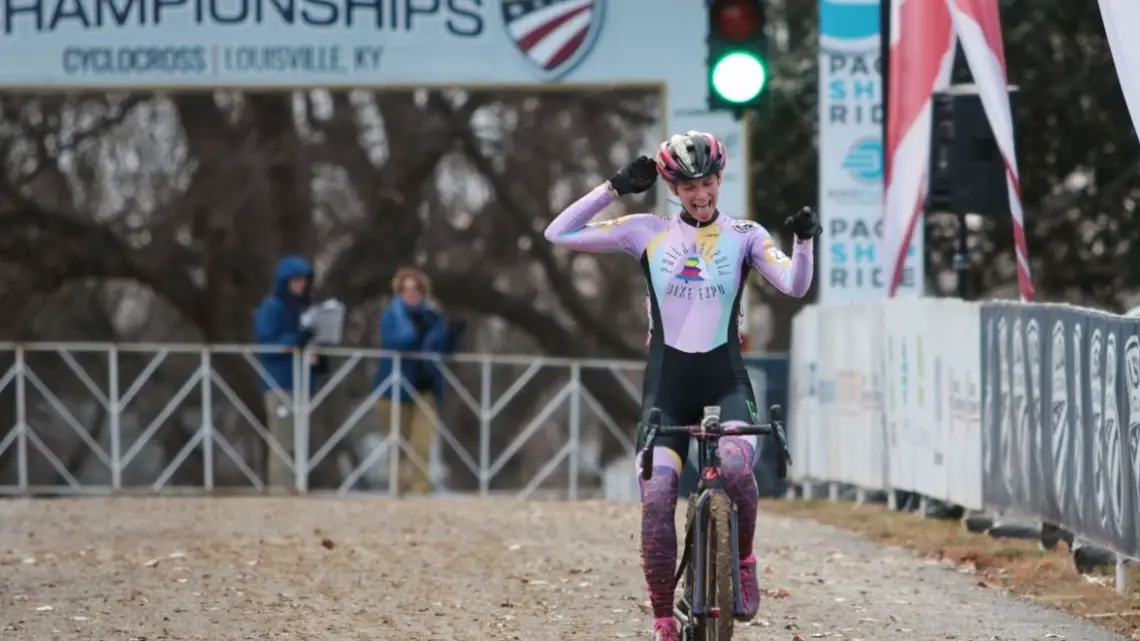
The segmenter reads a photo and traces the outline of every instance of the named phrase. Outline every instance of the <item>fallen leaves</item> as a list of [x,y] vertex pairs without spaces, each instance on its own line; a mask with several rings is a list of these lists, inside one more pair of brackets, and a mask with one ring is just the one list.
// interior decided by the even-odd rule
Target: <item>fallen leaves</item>
[[1114,589],[1114,576],[1082,575],[1074,568],[1070,554],[1063,544],[1052,551],[1041,551],[1036,541],[998,539],[982,534],[971,534],[957,521],[925,519],[913,513],[893,511],[881,505],[825,501],[762,501],[762,508],[774,513],[805,518],[852,531],[880,544],[908,548],[958,572],[972,577],[976,588],[1007,590],[1077,616],[1086,618],[1140,641],[1140,610],[1135,606],[1140,595],[1140,568],[1131,568],[1133,593],[1130,597],[1119,596]]

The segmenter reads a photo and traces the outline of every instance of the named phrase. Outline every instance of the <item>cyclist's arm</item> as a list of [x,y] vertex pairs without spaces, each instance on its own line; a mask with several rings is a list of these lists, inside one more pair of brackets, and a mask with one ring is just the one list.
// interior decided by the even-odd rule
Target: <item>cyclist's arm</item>
[[604,183],[570,205],[553,220],[545,230],[545,237],[552,243],[579,251],[600,253],[605,252],[624,251],[637,256],[641,254],[649,240],[664,222],[654,214],[633,214],[614,219],[592,223],[588,222],[617,198]]
[[802,297],[807,293],[811,285],[814,265],[813,239],[801,240],[797,239],[793,247],[793,252],[790,258],[777,246],[771,236],[762,226],[756,224],[749,230],[749,259],[754,268],[779,290],[789,296]]

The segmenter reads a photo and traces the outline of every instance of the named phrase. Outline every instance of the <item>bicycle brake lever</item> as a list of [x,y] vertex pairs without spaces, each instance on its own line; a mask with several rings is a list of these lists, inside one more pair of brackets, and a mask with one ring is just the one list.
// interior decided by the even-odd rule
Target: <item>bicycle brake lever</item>
[[788,466],[792,464],[792,459],[790,455],[790,449],[788,445],[786,434],[782,422],[773,422],[773,425],[776,437],[781,446],[782,452]]
[[640,475],[643,480],[648,481],[652,475],[652,440],[647,438],[647,443],[640,455],[640,462],[641,466]]

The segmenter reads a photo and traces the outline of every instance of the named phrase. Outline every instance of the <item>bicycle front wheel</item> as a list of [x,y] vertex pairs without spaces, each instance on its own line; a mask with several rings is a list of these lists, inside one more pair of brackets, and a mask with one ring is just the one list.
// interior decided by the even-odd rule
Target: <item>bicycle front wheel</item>
[[733,570],[732,566],[733,558],[731,546],[736,543],[732,538],[730,524],[732,505],[727,495],[722,492],[714,491],[709,498],[703,526],[705,534],[705,604],[716,608],[719,616],[707,619],[704,626],[704,641],[730,641],[733,633],[734,615]]

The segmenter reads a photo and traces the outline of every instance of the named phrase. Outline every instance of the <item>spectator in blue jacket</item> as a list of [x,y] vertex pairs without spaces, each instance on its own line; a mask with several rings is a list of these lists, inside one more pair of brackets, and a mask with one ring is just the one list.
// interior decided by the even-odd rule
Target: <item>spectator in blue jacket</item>
[[[302,316],[309,307],[314,270],[309,260],[297,255],[287,255],[280,259],[275,270],[273,290],[259,305],[254,318],[254,331],[258,345],[280,346],[280,350],[259,352],[258,359],[265,371],[261,378],[266,414],[267,427],[270,434],[293,459],[294,447],[293,397],[295,360],[303,357],[301,351],[313,336],[312,330],[302,322]],[[270,451],[265,484],[270,488],[289,488],[293,486],[294,476],[289,464]],[[317,373],[312,362],[311,379]]]
[[[441,312],[430,303],[431,283],[426,274],[416,268],[402,268],[393,279],[393,299],[383,311],[379,320],[380,342],[382,349],[407,353],[401,359],[400,373],[402,380],[389,385],[381,394],[378,406],[382,426],[391,423],[393,403],[400,403],[398,434],[409,446],[398,450],[399,493],[425,494],[431,492],[432,486],[427,467],[435,435],[439,406],[443,393],[444,381],[438,366],[432,359],[415,358],[414,353],[448,354],[455,352],[463,326],[463,322],[449,323]],[[395,358],[381,357],[372,388],[380,388],[393,372]],[[411,389],[423,400],[423,407],[414,401]],[[416,458],[410,458],[405,449],[410,449]]]

